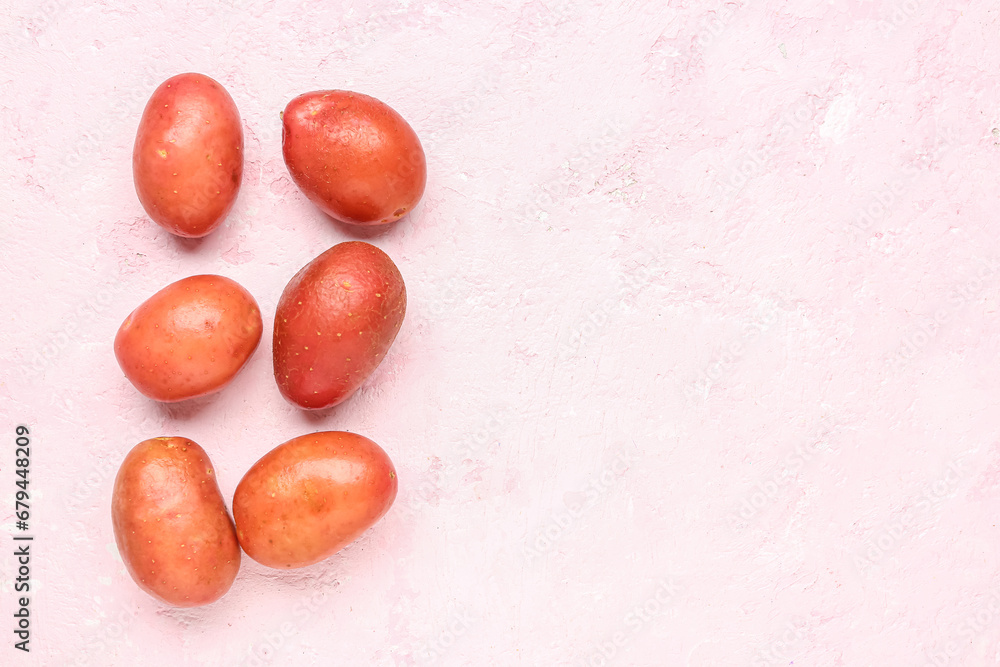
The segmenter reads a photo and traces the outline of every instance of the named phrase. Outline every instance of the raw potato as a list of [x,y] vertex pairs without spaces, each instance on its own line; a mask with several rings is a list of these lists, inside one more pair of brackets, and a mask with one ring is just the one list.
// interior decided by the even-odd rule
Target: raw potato
[[273,449],[253,465],[238,485],[233,502],[233,512],[240,544],[249,556],[264,565],[276,568],[292,568],[303,567],[324,560],[354,540],[383,516],[394,501],[398,486],[395,469],[387,454],[374,442],[362,436],[346,432],[320,432],[295,438]]
[[283,155],[290,174],[297,185],[311,201],[327,214],[343,222],[360,225],[372,225],[393,222],[412,210],[420,200],[426,184],[426,160],[419,139],[408,123],[394,110],[377,99],[357,93],[338,90],[325,90],[303,94],[290,101],[283,113]]
[[406,309],[406,292],[402,277],[392,260],[375,246],[364,242],[345,242],[330,248],[299,271],[286,286],[278,302],[274,324],[273,359],[275,378],[282,395],[293,404],[306,409],[321,409],[337,405],[353,394],[382,361],[400,329]]
[[234,204],[240,187],[243,171],[243,132],[239,113],[231,97],[219,83],[202,74],[186,73],[169,78],[155,90],[144,111],[138,129],[133,152],[133,174],[136,191],[142,206],[153,220],[174,234],[184,237],[202,237],[214,230],[224,219]]
[[165,287],[136,308],[121,325],[114,343],[115,355],[125,375],[142,394],[159,401],[173,402],[205,395],[219,390],[229,383],[244,366],[258,346],[263,329],[259,308],[253,297],[235,281],[218,275],[198,275],[183,279]]
[[177,607],[192,607],[208,604],[221,598],[230,588],[239,570],[241,557],[234,525],[226,509],[211,462],[202,448],[191,440],[179,437],[162,437],[144,441],[135,446],[126,457],[116,477],[112,499],[112,520],[117,547],[130,575],[141,588],[157,599]]

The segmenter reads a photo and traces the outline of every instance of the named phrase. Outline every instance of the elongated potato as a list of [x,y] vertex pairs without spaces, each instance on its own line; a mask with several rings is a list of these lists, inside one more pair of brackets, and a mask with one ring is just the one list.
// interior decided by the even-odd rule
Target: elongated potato
[[213,466],[204,450],[191,440],[180,437],[161,437],[144,441],[135,446],[126,457],[115,480],[112,503],[112,520],[117,546],[128,571],[140,588],[159,600],[178,607],[192,607],[208,604],[217,600],[229,590],[238,572],[241,559],[236,533],[217,483]]
[[395,469],[387,454],[374,442],[362,436],[346,432],[319,432],[294,438],[273,449],[250,468],[237,487],[233,502],[233,512],[240,544],[249,556],[262,564],[276,568],[299,568],[324,560],[354,540],[386,513],[396,497],[397,481]]
[[232,208],[240,189],[243,171],[243,134],[241,120],[235,103],[222,85],[203,74],[185,73],[167,79],[155,90],[147,104],[139,124],[133,151],[133,177],[138,198],[149,216],[157,223],[174,234],[184,237],[203,237],[218,227]]
[[406,291],[401,274],[387,254],[371,244],[356,241],[338,244],[320,255],[300,270],[285,287],[277,305],[273,333],[273,367],[275,379],[282,394],[291,403],[306,409],[321,409],[335,406],[350,397],[384,359],[402,324],[406,307]]

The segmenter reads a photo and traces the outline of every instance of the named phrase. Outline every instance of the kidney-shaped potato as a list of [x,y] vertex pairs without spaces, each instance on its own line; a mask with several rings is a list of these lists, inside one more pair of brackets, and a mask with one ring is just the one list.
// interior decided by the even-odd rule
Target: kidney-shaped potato
[[112,517],[116,544],[129,573],[140,587],[155,598],[172,605],[182,607],[200,606],[216,601],[229,590],[239,570],[241,555],[233,523],[226,509],[211,462],[202,448],[191,440],[179,437],[160,437],[141,442],[129,452],[120,468],[115,481],[112,502]]
[[119,329],[114,344],[115,355],[125,375],[142,394],[159,401],[173,402],[205,395],[221,389],[232,380],[247,362],[258,345],[262,334],[263,324],[257,303],[245,289],[233,280],[218,275],[200,275],[189,277],[168,285],[145,301],[128,316]]
[[320,432],[294,438],[270,451],[250,468],[237,487],[233,502],[233,512],[240,544],[249,556],[264,565],[276,568],[294,568],[307,566],[327,558],[354,540],[388,511],[397,494],[397,481],[395,469],[387,454],[374,442],[362,436],[346,432]]

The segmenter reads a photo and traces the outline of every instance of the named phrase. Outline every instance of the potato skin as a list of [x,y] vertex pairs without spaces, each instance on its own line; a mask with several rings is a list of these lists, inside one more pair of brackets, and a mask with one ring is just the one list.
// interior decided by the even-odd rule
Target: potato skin
[[144,209],[153,220],[173,234],[193,238],[205,236],[221,223],[234,205],[241,183],[243,171],[243,134],[240,116],[235,103],[221,84],[202,74],[186,73],[169,78],[155,90],[146,106],[139,124],[133,151],[133,176],[137,195]]
[[406,287],[397,267],[386,254],[371,244],[355,241],[338,244],[317,257],[297,273],[284,289],[276,309],[273,339],[273,363],[275,378],[282,395],[293,404],[306,409],[323,409],[339,404],[353,394],[382,361],[400,329],[406,310]]
[[398,482],[393,464],[384,450],[368,438],[348,432],[319,432],[294,438],[273,449],[253,465],[238,485],[233,500],[233,512],[239,541],[247,555],[265,566],[284,569],[303,567],[324,560],[354,540],[386,513],[397,495]]
[[257,303],[245,289],[233,280],[217,275],[198,275],[182,279],[160,290],[135,309],[121,325],[114,342],[115,355],[125,375],[142,394],[157,401],[174,402],[205,395],[220,390],[234,378],[253,354],[261,339],[263,324]]
[[180,607],[201,606],[218,600],[229,590],[239,570],[241,557],[234,525],[228,513],[214,473],[214,467],[203,449],[191,440],[180,437],[163,437],[142,441],[128,453],[115,478],[112,500],[112,521],[117,546],[131,578],[146,592],[165,603]]
[[426,159],[420,142],[410,125],[393,109],[375,98],[350,91],[322,90],[303,94],[290,101],[283,113],[283,156],[292,179],[313,203],[330,216],[343,222],[358,225],[375,225],[393,222],[412,210],[420,200],[426,184]]

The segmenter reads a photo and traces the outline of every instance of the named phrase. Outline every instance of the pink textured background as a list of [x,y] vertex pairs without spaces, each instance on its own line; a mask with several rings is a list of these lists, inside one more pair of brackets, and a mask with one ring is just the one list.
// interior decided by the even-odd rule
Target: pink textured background
[[[29,657],[13,650],[10,538],[1,539],[0,664],[65,665],[816,665],[1000,665],[1000,588],[997,516],[1000,495],[998,161],[1000,154],[1000,15],[992,2],[774,2],[325,2],[115,3],[50,0],[37,6],[3,2],[0,92],[2,275],[0,493],[6,532],[13,532],[13,427],[22,422],[33,428],[34,633]],[[257,297],[269,326],[283,284],[309,259],[353,233],[325,219],[290,182],[281,159],[279,112],[296,93],[328,87],[353,89],[384,99],[412,123],[428,152],[429,182],[423,202],[410,217],[371,240],[397,261],[410,291],[407,319],[387,360],[359,395],[327,415],[306,415],[283,402],[271,378],[269,336],[234,384],[216,397],[170,408],[144,399],[123,379],[110,345],[124,316],[155,290],[185,275],[214,271],[239,281]],[[401,483],[397,505],[375,529],[326,563],[296,572],[273,572],[247,559],[230,595],[211,607],[181,612],[159,605],[130,582],[114,547],[109,515],[111,482],[125,451],[146,437],[177,434],[193,438],[210,452],[228,501],[243,472],[268,449],[296,435],[322,429],[352,429],[378,441],[395,460]],[[226,85],[244,117],[247,163],[242,192],[226,225],[199,243],[175,239],[146,219],[133,191],[129,155],[142,106],[160,80],[185,70],[206,73]]]

